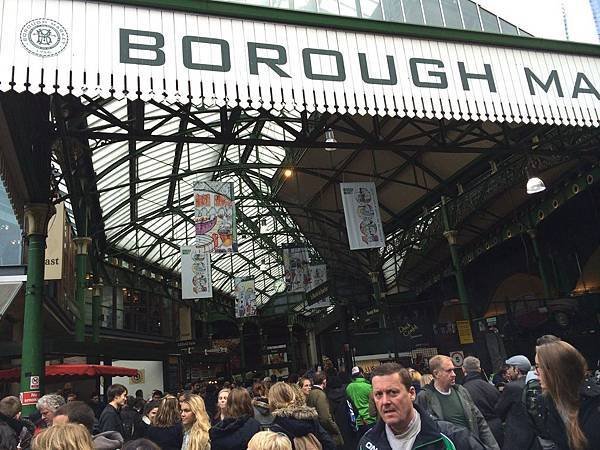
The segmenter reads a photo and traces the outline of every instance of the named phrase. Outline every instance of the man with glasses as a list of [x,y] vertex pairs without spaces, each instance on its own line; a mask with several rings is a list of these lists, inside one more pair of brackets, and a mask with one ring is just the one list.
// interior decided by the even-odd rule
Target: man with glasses
[[436,355],[429,360],[429,367],[433,376],[432,383],[424,387],[417,397],[416,402],[420,407],[428,411],[436,418],[467,428],[475,437],[479,438],[488,450],[499,450],[499,447],[485,419],[473,401],[467,390],[462,386],[456,384],[455,368],[451,358],[444,355]]

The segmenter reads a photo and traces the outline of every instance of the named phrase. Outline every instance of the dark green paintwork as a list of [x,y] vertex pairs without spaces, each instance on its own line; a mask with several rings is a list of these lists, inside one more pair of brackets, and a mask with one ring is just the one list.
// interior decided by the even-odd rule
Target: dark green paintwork
[[307,12],[207,0],[100,0],[109,3],[182,11],[206,15],[220,16],[308,26],[370,33],[387,34],[433,40],[449,41],[496,46],[595,56],[600,56],[600,45],[543,39],[531,37],[507,35],[438,27],[372,20]]

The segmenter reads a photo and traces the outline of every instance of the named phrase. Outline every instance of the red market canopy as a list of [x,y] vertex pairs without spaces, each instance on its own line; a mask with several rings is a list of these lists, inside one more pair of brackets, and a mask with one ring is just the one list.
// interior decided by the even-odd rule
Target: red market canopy
[[[101,376],[127,376],[131,377],[139,375],[137,369],[128,368],[115,366],[101,365],[73,364],[59,364],[57,365],[49,365],[45,367],[45,374],[46,378],[91,378]],[[10,382],[19,381],[20,377],[20,367],[15,368],[0,370],[0,382]]]

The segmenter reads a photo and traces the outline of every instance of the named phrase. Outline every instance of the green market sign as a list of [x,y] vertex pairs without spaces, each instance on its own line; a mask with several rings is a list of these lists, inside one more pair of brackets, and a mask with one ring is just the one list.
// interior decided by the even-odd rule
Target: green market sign
[[264,107],[277,110],[299,110],[416,117],[598,126],[600,121],[600,66],[598,57],[468,43],[286,24],[78,0],[31,0],[27,2],[0,0],[3,25],[0,34],[0,90],[41,92],[177,102],[192,102],[209,106]]

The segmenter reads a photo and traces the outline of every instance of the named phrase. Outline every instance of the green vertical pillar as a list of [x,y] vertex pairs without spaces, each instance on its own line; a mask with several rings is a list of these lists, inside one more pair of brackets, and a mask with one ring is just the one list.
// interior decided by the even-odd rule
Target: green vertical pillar
[[240,338],[240,371],[242,375],[243,378],[245,374],[246,361],[245,354],[244,323],[242,318],[238,326]]
[[461,305],[462,314],[464,320],[470,320],[469,303],[467,291],[463,275],[462,266],[459,253],[459,247],[457,239],[458,235],[458,230],[451,230],[445,197],[442,197],[442,201],[441,208],[444,225],[445,230],[443,234],[448,241],[455,278],[459,297]]
[[266,360],[267,356],[266,358],[267,352],[266,354],[267,346],[267,336],[262,326],[259,326],[259,339],[260,351],[259,353],[261,356],[260,364],[261,370],[265,370]]
[[103,285],[101,281],[93,286],[92,305],[92,342],[96,344],[100,342],[100,335],[101,313],[101,308]]
[[290,373],[295,373],[296,369],[296,361],[295,346],[295,342],[293,330],[293,324],[288,324],[289,342],[289,349],[288,354],[290,359],[291,357],[291,362],[289,363]]
[[85,338],[85,293],[87,281],[86,279],[87,269],[87,261],[89,244],[91,243],[91,238],[87,237],[80,237],[73,239],[76,246],[76,296],[77,315],[75,327],[75,342],[84,342]]
[[23,323],[22,360],[21,365],[21,384],[20,388],[23,407],[23,415],[28,416],[34,411],[37,400],[43,391],[44,383],[44,375],[43,332],[42,313],[46,240],[48,220],[51,214],[50,204],[31,204],[25,206],[24,215],[28,245],[27,274]]
[[545,298],[551,298],[551,291],[548,277],[538,244],[537,238],[537,234],[535,229],[528,229],[527,232],[531,240],[535,256],[537,261],[539,273],[542,280]]

